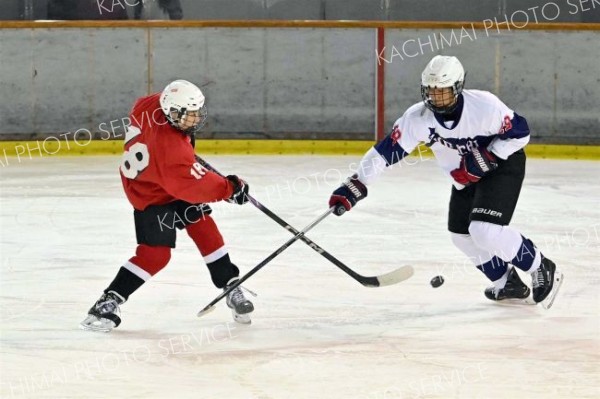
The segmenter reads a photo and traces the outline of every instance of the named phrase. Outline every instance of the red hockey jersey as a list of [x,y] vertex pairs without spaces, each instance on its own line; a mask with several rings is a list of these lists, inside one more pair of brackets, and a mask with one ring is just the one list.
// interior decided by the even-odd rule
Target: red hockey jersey
[[233,185],[226,179],[202,167],[195,159],[195,153],[189,137],[169,125],[160,107],[159,98],[161,93],[157,93],[137,100],[130,114],[131,124],[127,130],[124,147],[124,152],[120,168],[121,177],[126,196],[134,208],[141,211],[151,205],[161,205],[177,200],[183,200],[194,204],[213,202],[227,199],[232,195]]

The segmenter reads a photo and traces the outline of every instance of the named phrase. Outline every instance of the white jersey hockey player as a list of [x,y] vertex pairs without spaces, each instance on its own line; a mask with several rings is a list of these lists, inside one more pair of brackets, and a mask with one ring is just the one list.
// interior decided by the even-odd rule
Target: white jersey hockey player
[[526,120],[508,107],[492,93],[478,90],[464,90],[465,72],[457,57],[435,56],[422,72],[421,93],[423,101],[412,106],[394,123],[391,133],[364,155],[357,173],[332,193],[329,204],[335,207],[338,215],[351,208],[367,196],[367,188],[385,168],[398,162],[423,142],[430,147],[440,166],[453,182],[448,224],[453,243],[470,258],[493,284],[485,290],[485,296],[491,300],[524,299],[529,297],[530,289],[521,281],[514,267],[531,275],[534,301],[550,308],[562,281],[562,275],[553,262],[544,256],[534,244],[509,225],[518,200],[525,172],[526,155],[523,149],[529,141],[529,128]]

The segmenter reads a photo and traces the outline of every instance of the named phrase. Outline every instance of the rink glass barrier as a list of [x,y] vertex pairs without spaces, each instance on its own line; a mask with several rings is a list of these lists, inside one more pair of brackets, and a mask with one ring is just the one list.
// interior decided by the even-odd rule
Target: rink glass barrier
[[[93,141],[77,150],[81,153],[106,152],[104,141],[122,139],[127,114],[136,97],[161,90],[168,82],[181,77],[199,84],[206,96],[210,119],[200,138],[215,141],[235,139],[247,142],[236,147],[243,153],[266,144],[252,145],[252,140],[273,140],[273,151],[313,153],[346,153],[345,143],[357,141],[373,142],[384,136],[395,120],[411,105],[420,100],[420,74],[424,65],[436,54],[457,55],[468,71],[466,87],[491,91],[529,120],[533,144],[600,145],[600,68],[592,54],[600,54],[599,23],[516,23],[488,20],[476,22],[270,21],[8,21],[0,22],[0,73],[11,78],[0,81],[0,95],[12,100],[1,102],[0,140],[43,140],[50,136],[72,139],[74,132],[88,132]],[[282,145],[283,140],[304,140],[306,145]],[[563,148],[571,154],[577,150]]]

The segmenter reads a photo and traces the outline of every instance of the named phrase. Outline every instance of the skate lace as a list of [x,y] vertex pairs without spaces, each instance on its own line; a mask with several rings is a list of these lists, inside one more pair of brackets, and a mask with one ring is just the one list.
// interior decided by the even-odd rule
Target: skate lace
[[238,287],[231,291],[230,296],[232,302],[235,303],[239,303],[245,301],[246,299],[243,294],[242,290]]
[[255,297],[257,296],[257,294],[250,290],[242,286],[239,286],[232,290],[230,294],[231,301],[235,303],[239,303],[247,300],[244,295],[242,289]]
[[118,308],[118,304],[113,300],[108,300],[106,301],[101,303],[97,305],[97,310],[101,313],[103,314],[108,313],[114,313],[117,308]]
[[542,286],[544,283],[544,273],[538,269],[537,270],[533,272],[532,280],[532,284],[534,288],[536,288]]
[[100,299],[96,305],[96,309],[102,314],[119,312],[119,302],[117,298],[109,293],[104,296],[104,297]]

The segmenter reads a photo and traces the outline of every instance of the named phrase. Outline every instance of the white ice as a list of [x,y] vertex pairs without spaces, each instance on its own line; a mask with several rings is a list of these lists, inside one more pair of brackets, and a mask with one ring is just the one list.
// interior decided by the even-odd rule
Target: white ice
[[[370,187],[369,197],[342,218],[330,216],[307,235],[360,274],[375,275],[409,263],[416,268],[411,280],[387,288],[364,288],[303,243],[297,242],[251,278],[246,285],[258,293],[251,327],[235,324],[223,302],[215,312],[198,319],[195,313],[218,294],[193,242],[182,233],[170,264],[131,297],[122,308],[123,324],[110,334],[80,331],[77,325],[136,247],[131,209],[122,192],[118,171],[119,157],[47,157],[4,161],[1,172],[1,329],[0,398],[205,398],[218,399],[317,398],[321,399],[462,398],[600,398],[600,258],[599,162],[529,159],[526,180],[512,225],[532,240],[564,271],[565,281],[553,307],[493,304],[482,295],[488,281],[452,245],[445,227],[450,186],[431,158],[401,163]],[[327,209],[328,196],[360,156],[207,156],[208,160],[225,173],[236,173],[247,179],[256,198],[300,230]],[[228,244],[233,261],[246,273],[292,236],[252,206],[221,205],[213,214]],[[447,279],[443,286],[433,290],[428,281],[438,273]]]

